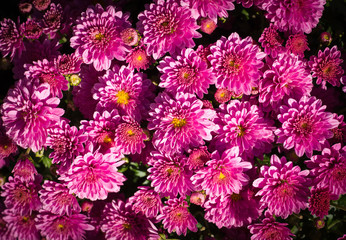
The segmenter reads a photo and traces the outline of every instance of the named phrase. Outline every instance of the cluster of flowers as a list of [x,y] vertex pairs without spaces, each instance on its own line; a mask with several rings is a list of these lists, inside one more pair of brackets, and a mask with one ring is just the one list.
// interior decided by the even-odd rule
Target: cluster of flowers
[[[103,5],[89,5],[88,1],[64,1],[34,0],[20,5],[21,12],[31,16],[21,23],[8,19],[1,20],[0,37],[0,51],[11,60],[16,81],[1,104],[0,159],[3,168],[11,157],[18,160],[1,190],[0,239],[75,239],[103,237],[107,239],[164,239],[168,234],[186,235],[188,231],[198,232],[198,221],[190,209],[193,204],[203,209],[205,220],[231,232],[242,228],[252,240],[273,239],[291,239],[294,235],[284,222],[276,221],[306,209],[321,220],[328,213],[331,201],[346,193],[346,127],[343,116],[327,111],[321,100],[312,95],[313,88],[319,87],[326,92],[328,88],[341,87],[345,80],[340,51],[337,46],[327,47],[308,59],[304,59],[304,51],[309,50],[307,36],[318,23],[324,9],[325,0],[288,1],[278,0],[227,0],[209,1],[187,0],[153,0],[137,17],[138,23],[130,22],[130,16],[109,0]],[[217,25],[218,18],[225,18],[240,3],[244,8],[255,7],[264,13],[269,25],[258,40],[248,36],[244,38],[233,32],[208,45],[196,45],[194,40],[213,32]],[[131,162],[141,163],[147,170],[147,184],[140,185],[129,199],[120,194],[128,179],[120,169]],[[43,154],[48,152],[54,167],[50,178],[44,178],[36,169],[30,153]],[[68,108],[84,118],[77,123],[66,114]],[[294,160],[298,157],[304,158],[304,170]],[[264,155],[271,157],[268,165],[261,164]]]

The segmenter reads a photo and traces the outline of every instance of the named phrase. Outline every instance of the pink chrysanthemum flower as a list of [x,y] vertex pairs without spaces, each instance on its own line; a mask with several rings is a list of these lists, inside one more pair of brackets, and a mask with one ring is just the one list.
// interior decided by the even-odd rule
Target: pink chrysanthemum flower
[[206,194],[202,191],[200,192],[193,192],[190,197],[190,202],[197,205],[203,206],[204,203],[206,199]]
[[262,196],[260,201],[262,209],[268,207],[267,211],[271,214],[274,214],[283,218],[287,218],[290,214],[295,213],[297,214],[308,206],[308,198],[310,194],[309,185],[310,187],[310,178],[308,180],[309,170],[301,170],[299,166],[293,166],[293,162],[288,162],[284,156],[280,159],[277,155],[272,155],[270,160],[271,166],[261,166],[261,177],[256,179],[253,183],[253,186],[260,189],[255,196]]
[[17,145],[13,142],[11,138],[10,138],[6,135],[5,130],[3,126],[3,123],[0,117],[0,169],[1,167],[1,162],[5,160],[7,158],[11,156],[11,154],[15,154],[18,150],[18,149]]
[[39,192],[41,201],[43,205],[42,206],[43,209],[57,215],[65,215],[69,216],[75,213],[80,213],[81,209],[77,201],[76,197],[69,193],[68,189],[65,185],[53,181],[45,180],[41,190]]
[[211,54],[210,48],[211,46],[211,44],[205,47],[203,45],[199,45],[196,50],[196,52],[199,56],[200,57],[201,57],[203,61],[207,63],[208,68],[212,67],[211,66],[210,62],[207,57]]
[[209,18],[202,18],[200,23],[201,27],[201,31],[210,35],[215,30],[217,26],[215,21]]
[[[113,200],[111,204],[106,205],[102,222],[101,223],[101,231],[105,233],[106,239],[146,240],[158,239],[158,236],[154,228],[156,228],[150,220],[140,213],[136,213],[133,209],[132,204],[127,202],[126,205],[122,200],[117,200],[117,202]],[[151,238],[150,235],[156,235],[157,238]]]
[[180,92],[195,94],[202,99],[204,94],[208,93],[209,85],[214,84],[216,79],[215,76],[204,61],[200,58],[194,50],[190,48],[182,50],[180,54],[175,59],[169,56],[165,57],[156,68],[162,73],[160,80],[159,87],[165,88],[167,92],[169,92],[173,94],[179,91]]
[[192,183],[190,179],[192,175],[191,171],[187,169],[186,162],[186,158],[182,155],[176,155],[172,156],[166,155],[156,151],[151,153],[152,158],[148,164],[152,166],[148,170],[149,173],[148,180],[152,181],[151,184],[155,191],[159,193],[163,196],[177,197],[177,195],[184,196],[187,194],[189,194],[192,189]]
[[133,154],[137,153],[140,154],[145,145],[144,141],[148,141],[148,137],[145,133],[141,127],[138,122],[127,116],[123,116],[122,118],[123,122],[116,127],[114,141],[119,151],[124,154]]
[[277,0],[272,0],[264,3],[262,7],[267,11],[265,17],[271,21],[280,31],[289,31],[295,33],[303,32],[308,34],[311,33],[312,29],[317,26],[318,22],[322,15],[324,8],[325,0],[308,0],[304,1],[298,0],[287,1]]
[[297,34],[290,35],[286,43],[286,46],[285,46],[288,51],[289,52],[294,54],[297,55],[302,58],[304,57],[304,53],[306,50],[310,50],[310,48],[308,46],[308,42],[307,37],[305,34],[301,33],[297,33]]
[[129,20],[128,22],[129,15],[124,13],[112,6],[108,6],[105,11],[100,4],[96,4],[96,6],[90,7],[76,20],[76,24],[73,29],[73,35],[70,40],[71,44],[71,47],[76,49],[75,54],[83,58],[84,63],[93,65],[97,71],[105,70],[109,69],[111,65],[111,61],[115,58],[118,60],[125,60],[126,53],[129,51],[129,47],[121,40],[120,32],[124,29],[131,27]]
[[170,199],[166,201],[166,206],[163,207],[162,214],[158,215],[157,218],[158,221],[162,221],[164,228],[170,233],[174,232],[178,235],[182,235],[182,233],[185,237],[188,229],[193,232],[197,232],[197,221],[194,217],[189,211],[188,207],[188,203],[185,201],[185,197],[180,197],[179,199],[177,198]]
[[38,196],[38,192],[41,187],[40,184],[42,177],[39,175],[37,175],[35,181],[23,182],[18,178],[14,178],[9,175],[8,181],[2,186],[3,192],[2,190],[1,196],[5,198],[4,202],[6,207],[12,211],[13,213],[17,213],[23,215],[31,214],[32,212],[41,208],[41,203]]
[[81,199],[86,198],[93,201],[98,200],[103,200],[107,198],[109,192],[116,192],[120,191],[120,187],[126,179],[123,174],[118,172],[118,167],[125,163],[122,159],[123,155],[116,153],[102,154],[96,151],[90,150],[83,155],[77,156],[74,160],[68,172],[60,177],[59,180],[65,181],[65,185],[69,188],[69,193],[74,194]]
[[73,97],[73,101],[75,105],[83,115],[84,117],[88,119],[92,119],[98,101],[94,100],[92,90],[95,84],[95,83],[99,83],[98,78],[104,74],[104,70],[100,72],[95,70],[95,68],[91,65],[82,65],[81,68],[80,76],[82,80],[78,86],[73,87],[72,93]]
[[244,152],[251,152],[257,155],[260,155],[271,150],[272,144],[274,140],[273,125],[270,121],[264,118],[263,112],[259,109],[257,105],[251,105],[249,101],[241,102],[238,100],[233,100],[226,104],[221,104],[218,110],[218,114],[214,121],[219,127],[212,141],[213,145],[218,151],[222,151],[238,145],[240,154]]
[[61,75],[55,67],[54,63],[53,61],[49,61],[46,59],[35,61],[31,64],[26,65],[26,67],[27,71],[24,73],[26,77],[29,81],[35,82],[36,84],[43,83],[48,83],[50,86],[51,95],[54,97],[57,97],[61,99],[63,96],[62,91],[64,91],[68,90],[68,82],[63,75]]
[[150,65],[154,62],[151,56],[147,55],[146,51],[147,47],[145,45],[141,44],[140,45],[130,50],[126,57],[126,64],[127,62],[129,68],[134,69],[136,69],[138,72],[140,69],[144,70],[148,69]]
[[134,46],[138,44],[139,40],[139,36],[137,30],[133,28],[126,28],[120,32],[120,36],[122,40],[126,45],[130,46]]
[[154,96],[153,90],[154,86],[150,80],[146,78],[145,74],[140,72],[134,73],[134,71],[124,66],[119,69],[115,68],[112,70],[108,70],[105,75],[99,78],[100,83],[96,83],[93,90],[94,92],[93,98],[98,101],[97,110],[101,111],[106,110],[110,111],[114,109],[117,109],[121,115],[127,115],[139,121],[143,118],[147,117],[150,103],[153,100]]
[[210,160],[210,157],[211,155],[208,150],[206,146],[201,146],[201,147],[188,150],[189,156],[187,159],[187,164],[190,170],[196,170],[202,168],[206,162]]
[[21,31],[26,38],[30,40],[38,40],[41,35],[43,31],[41,26],[40,25],[35,19],[29,18],[28,18],[26,22],[22,23],[20,27],[21,27]]
[[266,218],[262,220],[262,223],[258,223],[249,225],[248,228],[253,235],[251,236],[251,240],[292,240],[292,237],[296,236],[292,233],[288,227],[285,227],[289,224],[285,223],[282,223],[274,221],[276,220],[269,214],[267,213],[265,214]]
[[60,101],[56,98],[51,97],[49,84],[45,83],[37,86],[25,80],[19,80],[13,89],[10,89],[1,107],[2,120],[7,134],[15,143],[23,148],[30,148],[35,152],[41,149],[46,141],[47,135],[47,129],[60,121],[60,117],[64,114],[64,110],[57,107]]
[[20,178],[18,179],[22,182],[28,182],[26,183],[32,182],[35,180],[35,176],[39,174],[38,173],[33,163],[32,162],[32,158],[30,161],[28,157],[24,157],[20,159],[18,159],[18,160],[12,171],[13,174],[15,178]]
[[246,189],[239,192],[239,194],[235,193],[218,196],[211,197],[206,201],[204,205],[205,211],[205,219],[210,222],[215,223],[218,228],[227,227],[225,228],[240,227],[250,224],[253,220],[257,219],[262,211],[259,209],[259,205],[257,200],[251,195],[250,189]]
[[219,103],[225,103],[229,101],[230,99],[231,101],[232,96],[232,92],[225,88],[218,88],[215,93],[214,96],[215,100]]
[[82,59],[78,57],[74,54],[62,54],[64,55],[59,55],[58,57],[54,59],[54,64],[59,73],[63,75],[67,75],[77,73],[79,73],[81,70]]
[[214,1],[202,0],[183,0],[181,4],[185,5],[191,9],[193,18],[198,19],[199,17],[203,17],[204,18],[208,17],[214,21],[215,22],[217,22],[218,18],[218,17],[223,18],[227,18],[228,16],[228,12],[226,11],[230,11],[235,9],[235,7],[233,3],[235,0],[218,0]]
[[326,84],[327,82],[334,86],[340,87],[340,79],[344,73],[341,65],[343,61],[340,57],[341,57],[341,52],[337,48],[337,46],[333,46],[330,50],[327,46],[323,52],[319,49],[318,56],[311,56],[308,63],[310,68],[311,68],[312,76],[317,79],[315,84],[321,84],[322,88],[326,89]]
[[51,0],[33,0],[32,3],[35,8],[39,11],[43,11],[47,9],[51,3]]
[[264,29],[258,41],[260,42],[262,47],[264,48],[264,52],[269,55],[270,55],[274,58],[276,58],[278,54],[284,52],[283,41],[284,41],[280,36],[275,26],[271,24],[269,27]]
[[340,143],[332,146],[333,147],[323,149],[321,155],[315,155],[311,157],[311,160],[305,161],[307,167],[311,169],[311,174],[313,178],[313,183],[316,187],[321,188],[328,187],[331,193],[337,195],[341,195],[346,193],[346,146],[342,147]]
[[337,200],[339,196],[331,194],[328,188],[328,187],[321,188],[317,188],[313,187],[311,190],[311,196],[309,199],[309,210],[311,214],[315,215],[321,219],[326,215],[327,215],[330,208],[330,201],[333,200]]
[[[38,240],[40,239],[40,235],[36,227],[35,220],[35,214],[29,215],[28,214],[22,215],[14,212],[10,209],[5,209],[3,213],[6,215],[2,218],[7,222],[7,227],[11,237],[13,237],[13,239],[21,239]],[[8,238],[2,238],[5,240],[11,240],[11,238],[7,239]]]
[[37,229],[40,230],[41,235],[49,239],[74,239],[72,240],[84,239],[85,231],[94,230],[95,228],[87,222],[87,216],[80,214],[73,214],[69,216],[63,215],[56,215],[47,211],[41,210],[37,216],[35,220]]
[[43,32],[51,39],[56,38],[57,32],[63,28],[64,27],[63,16],[63,10],[61,5],[59,4],[51,3],[49,7],[45,12],[42,19],[41,23],[43,28]]
[[233,91],[237,94],[251,94],[252,87],[258,87],[258,81],[262,74],[260,70],[265,64],[261,61],[266,55],[265,53],[261,52],[259,47],[253,44],[253,41],[251,37],[246,37],[245,39],[241,39],[237,33],[233,33],[227,38],[223,36],[217,41],[215,45],[212,45],[210,49],[211,53],[208,58],[212,66],[213,71],[217,76],[216,88],[226,88],[231,91]]
[[206,164],[207,166],[197,171],[191,178],[192,182],[197,190],[205,190],[206,194],[212,196],[217,196],[235,193],[239,195],[239,191],[249,182],[249,178],[244,172],[252,168],[251,163],[243,161],[239,156],[239,147],[234,147],[227,150],[222,153],[222,157],[216,150],[211,155],[211,159]]
[[329,145],[333,145],[337,143],[341,143],[345,145],[346,143],[346,124],[344,121],[344,115],[338,115],[334,113],[333,114],[333,118],[339,121],[339,125],[335,128],[332,129],[333,134],[334,134],[333,138],[328,139],[328,142],[331,144]]
[[289,54],[279,54],[275,61],[273,62],[271,67],[263,73],[263,77],[260,81],[259,86],[259,102],[263,104],[265,107],[270,106],[273,110],[278,109],[280,105],[281,105],[290,98],[293,98],[299,100],[302,96],[309,95],[312,90],[313,86],[312,77],[309,72],[306,68],[305,63],[296,56]]
[[162,212],[162,209],[163,205],[159,193],[155,191],[151,188],[147,186],[140,186],[133,196],[129,198],[129,202],[133,204],[132,208],[135,212],[136,213],[141,212],[148,218],[154,218],[158,215],[157,214]]
[[322,146],[326,140],[333,137],[333,133],[331,130],[339,125],[339,121],[333,118],[332,113],[324,112],[326,106],[322,106],[322,101],[313,97],[304,96],[298,101],[291,98],[288,101],[287,105],[280,106],[280,114],[278,115],[278,119],[282,124],[281,128],[276,129],[274,133],[278,136],[277,143],[282,143],[285,149],[290,149],[294,148],[296,154],[300,157],[304,155],[304,153],[311,158],[313,150],[321,151]]
[[151,107],[148,129],[155,131],[153,137],[153,145],[159,150],[163,152],[181,152],[191,147],[197,147],[204,144],[204,140],[212,140],[211,132],[216,129],[215,124],[209,119],[213,119],[215,115],[215,111],[208,109],[203,109],[203,102],[197,99],[195,95],[179,92],[177,92],[174,98],[165,92],[163,92],[155,99],[155,103],[151,104]]
[[191,48],[195,46],[193,38],[199,38],[203,35],[197,32],[198,26],[195,19],[191,17],[190,8],[182,7],[176,1],[168,0],[155,0],[154,3],[148,4],[145,5],[145,10],[138,15],[139,22],[138,22],[137,26],[139,30],[143,35],[142,43],[147,45],[147,51],[148,55],[152,55],[154,59],[158,59],[168,52],[172,55],[177,54],[184,48]]
[[114,140],[115,136],[115,132],[120,122],[121,117],[119,116],[118,111],[115,109],[110,112],[106,111],[102,111],[102,116],[99,111],[95,111],[93,119],[88,121],[84,120],[81,121],[81,127],[88,136],[88,140],[93,142],[93,143],[97,148],[100,147],[100,152],[104,153],[110,151],[115,151],[116,144]]
[[21,33],[19,28],[13,20],[4,18],[0,23],[1,27],[0,28],[0,50],[3,56],[4,57],[8,56],[8,54],[12,61],[16,54],[19,58],[20,57],[22,52],[25,47],[23,42],[23,38],[22,33]]
[[74,125],[72,128],[66,120],[61,120],[59,124],[57,124],[53,127],[48,129],[48,136],[45,145],[49,147],[54,151],[49,154],[50,159],[52,157],[52,163],[57,164],[55,163],[60,163],[61,169],[67,170],[70,166],[72,162],[75,158],[77,156],[84,151],[83,143],[87,142],[87,136],[83,134],[82,130],[78,130]]

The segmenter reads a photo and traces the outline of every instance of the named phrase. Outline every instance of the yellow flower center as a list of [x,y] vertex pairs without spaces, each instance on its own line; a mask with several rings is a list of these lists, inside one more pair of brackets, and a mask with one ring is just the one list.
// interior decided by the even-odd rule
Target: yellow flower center
[[99,33],[95,35],[95,40],[102,40],[105,36],[101,33]]
[[135,135],[135,134],[130,128],[127,132],[129,136],[131,136]]
[[180,128],[186,125],[186,119],[177,118],[173,118],[172,123],[173,124],[175,128]]
[[143,59],[142,56],[139,55],[137,58],[138,61],[141,61]]
[[112,140],[108,135],[106,136],[105,137],[103,140],[104,143],[108,143],[113,141]]
[[219,180],[222,180],[226,178],[226,177],[221,171],[219,175]]
[[128,104],[130,98],[128,93],[122,90],[120,91],[116,94],[117,99],[117,103],[120,104],[124,104],[124,105]]
[[238,132],[238,136],[240,137],[244,136],[245,132],[245,128],[241,126],[238,126],[239,131]]
[[127,223],[124,223],[123,225],[124,229],[128,229],[127,230],[131,229],[131,225]]
[[64,229],[64,226],[62,224],[58,224],[57,229],[60,230]]

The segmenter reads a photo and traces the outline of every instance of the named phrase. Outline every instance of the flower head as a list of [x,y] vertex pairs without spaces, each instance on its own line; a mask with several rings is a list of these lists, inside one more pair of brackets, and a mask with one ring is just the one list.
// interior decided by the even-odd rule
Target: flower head
[[276,58],[278,54],[284,52],[284,48],[282,44],[284,40],[281,38],[276,28],[272,23],[269,27],[264,29],[258,41],[260,42],[262,47],[264,48],[264,52],[269,55],[270,55],[274,58]]
[[59,4],[52,3],[49,5],[49,9],[46,10],[43,16],[42,21],[43,32],[51,38],[55,38],[58,31],[64,27],[63,18],[63,10],[61,5]]
[[230,91],[226,88],[218,88],[215,93],[214,96],[215,100],[219,103],[225,103],[229,101],[232,97],[232,92]]
[[201,31],[207,33],[207,34],[211,34],[216,28],[217,27],[216,22],[209,18],[205,18],[201,19]]
[[129,68],[138,70],[139,71],[140,69],[145,70],[149,68],[149,65],[153,63],[153,60],[151,56],[147,55],[146,49],[147,49],[146,45],[140,44],[140,45],[136,47],[131,49],[129,53],[127,54],[126,59],[126,64],[127,62]]
[[29,18],[28,18],[26,22],[21,24],[21,31],[27,39],[32,40],[40,39],[39,38],[43,31],[41,26],[40,25],[36,20]]
[[132,208],[135,212],[136,213],[141,212],[148,218],[154,218],[158,215],[157,214],[162,212],[162,209],[163,205],[159,193],[147,186],[140,186],[133,196],[129,198],[129,202],[133,204]]
[[30,161],[29,157],[23,157],[25,158],[18,159],[18,160],[12,171],[13,174],[15,178],[19,178],[21,182],[28,182],[26,183],[32,182],[35,180],[35,176],[39,174],[38,173],[33,163],[32,162],[32,158]]
[[298,34],[294,34],[290,35],[286,43],[286,49],[290,52],[302,58],[303,56],[304,58],[304,53],[306,50],[310,50],[308,46],[307,36],[305,34],[301,33],[296,33]]
[[329,190],[328,187],[320,188],[314,188],[314,186],[311,190],[311,196],[309,199],[309,210],[311,214],[315,215],[321,219],[326,215],[327,215],[330,208],[330,201],[333,200],[337,200],[339,196],[335,195],[332,195]]
[[23,37],[22,34],[17,26],[13,20],[4,18],[0,23],[1,27],[0,28],[0,50],[3,56],[3,57],[10,56],[10,57],[12,61],[16,54],[17,55],[20,56],[23,49],[25,49],[23,41]]
[[78,57],[74,54],[62,54],[64,55],[59,55],[58,57],[54,59],[54,64],[59,73],[63,75],[68,75],[70,74],[79,73],[81,70],[82,59]]
[[191,149],[188,150],[189,156],[187,160],[187,164],[190,170],[194,170],[202,168],[206,162],[210,160],[210,154],[206,146],[202,146],[202,147]]

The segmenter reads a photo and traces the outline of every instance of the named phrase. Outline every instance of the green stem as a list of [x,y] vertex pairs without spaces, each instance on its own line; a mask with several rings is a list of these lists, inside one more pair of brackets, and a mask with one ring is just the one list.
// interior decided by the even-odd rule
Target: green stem
[[346,207],[345,206],[341,206],[331,202],[330,205],[336,208],[341,210],[346,211]]

